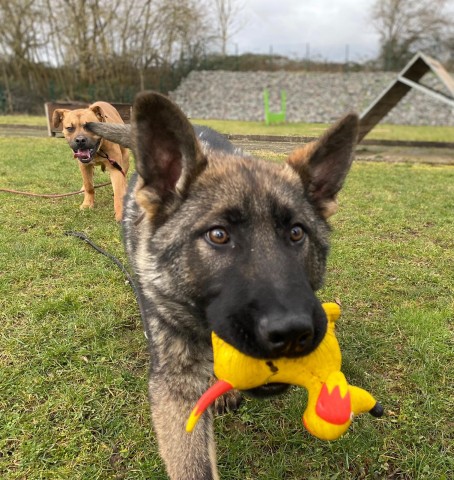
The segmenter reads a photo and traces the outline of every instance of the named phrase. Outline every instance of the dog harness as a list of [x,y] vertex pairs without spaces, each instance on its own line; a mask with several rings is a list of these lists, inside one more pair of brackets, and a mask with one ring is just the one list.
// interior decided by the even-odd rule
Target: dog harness
[[124,177],[126,177],[125,173],[120,164],[116,161],[110,158],[107,153],[100,149],[98,149],[97,154],[103,158],[105,158],[111,165],[122,173]]

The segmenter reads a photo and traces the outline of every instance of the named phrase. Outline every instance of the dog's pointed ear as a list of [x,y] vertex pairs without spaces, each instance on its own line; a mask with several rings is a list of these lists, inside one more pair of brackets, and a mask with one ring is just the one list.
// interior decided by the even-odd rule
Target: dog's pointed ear
[[137,193],[137,200],[145,209],[154,214],[160,205],[167,204],[178,198],[184,198],[191,183],[206,165],[206,159],[201,150],[195,135],[193,127],[179,107],[163,95],[152,92],[144,92],[137,96],[133,107],[132,132],[137,171],[141,179],[141,187]]
[[337,194],[342,187],[347,174],[351,166],[357,141],[359,120],[357,114],[351,113],[343,118],[326,132],[320,139],[295,150],[288,158],[287,163],[298,172],[302,180],[308,198],[324,218],[329,217],[337,211]]
[[123,124],[96,122],[87,122],[85,125],[85,129],[111,142],[116,143],[126,148],[133,148],[132,140],[131,135],[131,124]]
[[65,114],[71,110],[63,109],[56,109],[53,111],[52,118],[52,127],[54,128],[58,128],[62,124],[63,120]]
[[99,122],[106,122],[106,116],[103,110],[99,105],[94,105],[96,106],[91,106],[90,109],[96,116],[98,118]]

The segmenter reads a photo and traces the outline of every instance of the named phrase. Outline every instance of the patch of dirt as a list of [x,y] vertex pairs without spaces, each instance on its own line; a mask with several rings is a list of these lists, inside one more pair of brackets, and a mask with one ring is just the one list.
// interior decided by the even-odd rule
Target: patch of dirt
[[[450,148],[428,147],[405,146],[359,145],[356,152],[356,160],[369,161],[399,163],[420,163],[436,165],[454,165],[454,149]],[[302,144],[294,142],[278,142],[262,141],[242,139],[243,140],[231,140],[235,145],[242,148],[247,152],[260,156],[260,152],[270,151],[276,154],[288,154],[294,149]]]
[[20,125],[0,124],[0,136],[9,137],[13,136],[14,137],[44,137],[48,136],[48,132],[45,127],[25,125]]
[[356,157],[358,160],[371,161],[380,161],[396,163],[421,163],[435,165],[454,165],[454,149],[450,148],[407,147],[395,146],[365,146],[359,145],[356,152]]

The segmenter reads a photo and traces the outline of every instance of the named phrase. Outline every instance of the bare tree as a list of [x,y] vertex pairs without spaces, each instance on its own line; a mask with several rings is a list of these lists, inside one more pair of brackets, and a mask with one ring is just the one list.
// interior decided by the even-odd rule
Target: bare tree
[[200,55],[204,51],[206,44],[212,36],[212,31],[206,11],[208,7],[204,1],[196,0],[179,0],[179,3],[172,0],[162,0],[159,9],[159,21],[155,26],[158,32],[158,36],[159,50],[163,58],[170,63]]
[[220,44],[221,55],[226,56],[227,52],[227,45],[229,40],[244,27],[244,23],[239,18],[239,14],[244,6],[236,1],[238,0],[214,0],[217,29],[217,34]]
[[39,23],[42,18],[41,6],[39,0],[18,0],[12,1],[4,0],[0,0],[0,22],[2,26],[0,30],[0,45],[5,55],[10,56],[18,63],[36,61],[35,55],[38,47],[42,42],[39,37]]
[[60,61],[72,66],[75,73],[79,74],[82,81],[93,81],[93,73],[97,71],[103,59],[111,53],[111,35],[113,31],[113,23],[121,0],[110,1],[106,0],[48,0],[50,9],[49,14],[52,18],[52,22],[55,27],[53,33],[57,38],[57,42],[59,46]]
[[145,71],[152,66],[159,66],[159,54],[157,50],[157,32],[155,26],[159,21],[157,4],[157,0],[133,0],[122,6],[122,11],[119,17],[121,19],[119,23],[119,37],[118,39],[121,44],[121,48],[116,50],[120,56],[132,59],[132,63],[138,70],[140,82],[140,90],[145,90]]
[[36,75],[38,69],[37,65],[40,61],[40,50],[47,41],[46,33],[39,27],[44,18],[41,0],[18,0],[12,1],[0,0],[0,53],[2,57],[2,82],[7,105],[7,111],[13,111],[13,90],[19,88],[25,91],[32,91],[42,79],[42,75]]
[[452,25],[453,19],[444,11],[449,0],[377,0],[374,4],[371,11],[371,17],[373,24],[380,35],[381,44],[380,55],[382,66],[385,70],[395,70],[401,68],[417,50],[432,50],[442,43],[448,29]]
[[106,0],[0,0],[0,93],[4,92],[8,102],[8,109],[12,110],[20,99],[24,106],[51,99],[130,101],[136,91],[147,88],[155,88],[164,91],[174,88],[179,79],[197,64],[214,37],[213,18],[208,15],[210,0]]

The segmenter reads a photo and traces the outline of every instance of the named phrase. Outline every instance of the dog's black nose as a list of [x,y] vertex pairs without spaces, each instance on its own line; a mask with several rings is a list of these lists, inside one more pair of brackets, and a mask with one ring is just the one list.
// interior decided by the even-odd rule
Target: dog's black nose
[[85,147],[87,142],[87,138],[83,136],[79,136],[75,138],[75,142],[79,148],[81,148]]
[[308,353],[312,350],[314,337],[314,328],[312,318],[308,315],[287,315],[268,315],[261,318],[258,325],[258,334],[259,340],[272,357],[285,356],[291,357],[300,356]]

